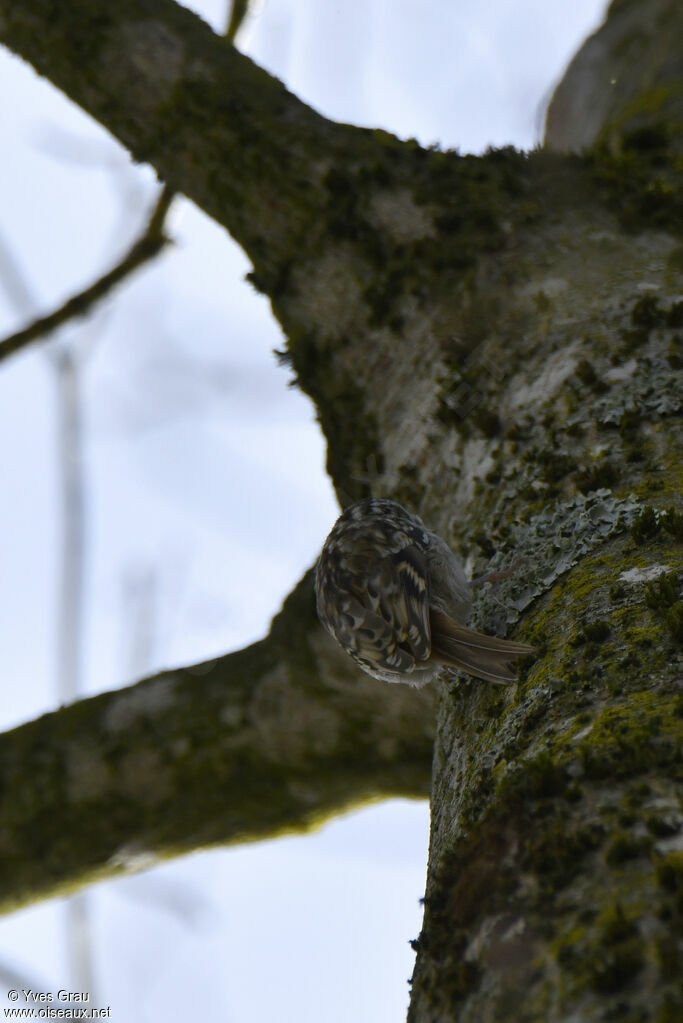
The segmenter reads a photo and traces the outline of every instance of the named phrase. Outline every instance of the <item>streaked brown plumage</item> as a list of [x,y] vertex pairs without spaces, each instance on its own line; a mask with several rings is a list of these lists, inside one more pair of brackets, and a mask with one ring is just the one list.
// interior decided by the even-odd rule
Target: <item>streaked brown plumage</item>
[[508,664],[535,651],[532,647],[475,632],[460,624],[470,616],[472,590],[457,559],[442,538],[426,529],[421,520],[392,500],[369,498],[347,508],[335,524],[324,545],[316,569],[316,595],[318,614],[326,629],[365,672],[382,681],[406,683],[420,687],[433,679],[445,664],[462,670],[490,682],[509,683],[516,679]]

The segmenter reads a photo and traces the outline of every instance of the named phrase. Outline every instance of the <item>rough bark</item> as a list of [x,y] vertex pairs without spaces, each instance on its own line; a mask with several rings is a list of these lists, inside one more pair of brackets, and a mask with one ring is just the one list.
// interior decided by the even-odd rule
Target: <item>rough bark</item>
[[[228,226],[254,261],[253,282],[267,292],[288,338],[287,353],[302,386],[316,401],[329,444],[329,469],[343,500],[369,492],[398,498],[469,556],[474,571],[521,561],[511,579],[478,603],[477,624],[535,642],[540,654],[515,689],[448,681],[440,685],[432,799],[433,822],[425,921],[419,941],[411,1021],[677,1019],[681,877],[680,738],[680,414],[682,215],[680,171],[668,108],[657,115],[647,76],[638,78],[639,122],[609,112],[609,130],[585,157],[503,151],[476,158],[422,149],[389,136],[325,122],[252,64],[222,47],[196,19],[163,0],[128,1],[97,18],[84,46],[84,1],[46,19],[41,2],[27,11],[0,0],[0,34],[179,188]],[[364,711],[383,698],[393,707],[396,689],[372,684]],[[291,684],[305,721],[310,693]],[[267,736],[276,749],[284,714]],[[267,749],[247,769],[258,778]],[[184,704],[192,716],[204,694]],[[117,755],[131,750],[128,731]],[[135,83],[124,99],[122,80]],[[369,773],[354,763],[353,778]],[[145,779],[144,761],[132,774]],[[258,814],[268,814],[268,792]]]

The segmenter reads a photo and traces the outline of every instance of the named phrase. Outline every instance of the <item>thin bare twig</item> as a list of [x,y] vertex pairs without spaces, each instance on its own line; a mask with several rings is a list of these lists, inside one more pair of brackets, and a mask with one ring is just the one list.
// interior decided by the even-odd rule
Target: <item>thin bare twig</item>
[[52,313],[34,320],[30,325],[0,342],[0,360],[14,354],[30,343],[50,333],[71,319],[85,314],[134,271],[156,256],[169,241],[163,230],[163,222],[174,195],[174,191],[165,185],[144,233],[131,247],[126,255],[109,271],[92,284],[74,296]]
[[233,0],[225,34],[227,41],[234,44],[238,32],[248,12],[250,4],[249,0]]
[[[165,184],[142,236],[136,240],[124,257],[110,270],[89,286],[69,299],[57,309],[46,315],[38,318],[21,330],[0,341],[0,361],[14,354],[32,342],[44,337],[70,320],[88,313],[92,307],[106,297],[112,290],[140,267],[154,258],[170,241],[163,229],[166,215],[176,193]],[[225,34],[227,41],[233,43],[249,9],[249,0],[233,0]]]

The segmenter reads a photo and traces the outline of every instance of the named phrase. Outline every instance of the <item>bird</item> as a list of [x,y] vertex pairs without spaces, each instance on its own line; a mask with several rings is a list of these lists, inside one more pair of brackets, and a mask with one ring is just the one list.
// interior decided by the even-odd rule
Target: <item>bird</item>
[[464,626],[473,607],[471,585],[455,555],[441,537],[427,529],[421,519],[391,499],[370,497],[354,503],[341,512],[324,544],[315,569],[315,590],[318,617],[326,630],[366,673],[379,681],[405,683],[419,688],[434,680],[445,667],[460,669],[480,679],[499,684],[513,683],[516,678],[509,663],[536,653],[532,646],[478,633]]

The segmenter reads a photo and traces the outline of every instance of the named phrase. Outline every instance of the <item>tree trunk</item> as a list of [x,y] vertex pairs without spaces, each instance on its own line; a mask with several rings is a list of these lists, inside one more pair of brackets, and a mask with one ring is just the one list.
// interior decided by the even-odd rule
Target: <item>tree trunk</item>
[[[681,520],[680,412],[682,220],[677,123],[681,68],[670,58],[654,78],[616,84],[584,157],[543,151],[525,155],[506,150],[468,158],[400,142],[390,135],[327,123],[170,0],[127,0],[103,13],[83,0],[59,14],[47,0],[29,9],[0,0],[0,35],[105,124],[127,145],[230,229],[254,261],[253,283],[267,292],[288,338],[286,357],[316,404],[329,442],[329,468],[343,502],[370,492],[402,501],[469,558],[473,573],[506,566],[514,570],[498,590],[481,595],[474,618],[482,628],[532,641],[539,653],[517,686],[502,689],[465,679],[438,684],[429,875],[410,1014],[413,1023],[488,1020],[674,1020],[679,1012],[681,837],[680,779],[681,701],[679,647],[683,617],[679,588]],[[348,763],[338,730],[315,727],[327,765]],[[288,717],[280,715],[250,771],[266,759]],[[311,692],[291,672],[286,683],[306,708]],[[401,700],[403,690],[374,683],[377,701]],[[657,2],[658,15],[677,23],[679,4]],[[609,23],[618,23],[635,5],[613,3]],[[135,770],[159,779],[158,762],[141,759]],[[564,150],[583,144],[571,130],[555,143]],[[300,803],[272,826],[306,818]],[[347,728],[367,734],[361,717],[348,712]],[[362,778],[371,765],[355,763],[347,777]]]

